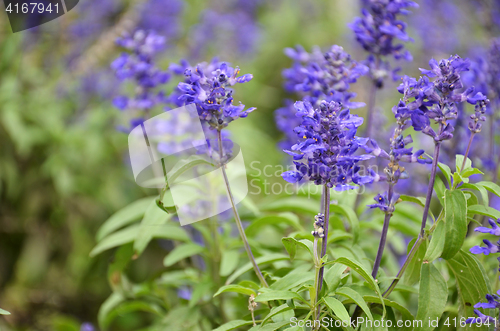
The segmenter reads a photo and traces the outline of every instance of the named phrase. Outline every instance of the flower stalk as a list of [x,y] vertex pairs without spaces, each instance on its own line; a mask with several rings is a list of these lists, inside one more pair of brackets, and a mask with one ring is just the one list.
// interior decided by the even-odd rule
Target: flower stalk
[[[255,272],[261,283],[265,287],[269,287],[264,277],[261,272],[259,267],[254,257],[243,227],[239,214],[235,205],[234,198],[232,193],[227,175],[225,169],[225,164],[222,164],[222,161],[221,162],[220,167],[222,172],[226,188],[227,193],[233,212],[238,230],[242,240],[244,244],[245,249]],[[217,132],[219,151],[220,156],[219,157],[221,161],[223,159],[222,136],[220,128]]]
[[394,183],[389,183],[388,194],[388,200],[391,204],[389,210],[385,214],[382,232],[377,254],[372,272],[372,278],[376,279],[380,265],[383,254],[384,249],[386,244],[388,228],[389,228],[389,223],[392,216],[394,207],[392,202],[394,187]]
[[425,203],[421,227],[419,238],[423,238],[425,233],[425,228],[426,224],[432,196],[437,170],[438,159],[440,150],[441,142],[435,142],[435,146],[432,163],[431,174],[428,189],[427,191]]

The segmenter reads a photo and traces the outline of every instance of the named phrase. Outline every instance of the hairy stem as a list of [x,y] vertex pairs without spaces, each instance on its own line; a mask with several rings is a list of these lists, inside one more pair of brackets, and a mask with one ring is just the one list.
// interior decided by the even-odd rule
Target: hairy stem
[[426,224],[432,196],[437,170],[438,159],[440,150],[440,142],[436,142],[435,145],[435,150],[434,150],[432,166],[431,170],[431,174],[428,188],[426,198],[423,215],[420,233],[420,238],[424,237],[425,229]]
[[[390,219],[392,216],[392,210],[385,213],[384,222],[379,245],[372,273],[372,277],[375,279],[378,273],[383,253],[386,243]],[[388,198],[389,208],[393,207],[392,201],[394,184],[389,182],[388,194]]]
[[474,131],[473,133],[472,131],[470,137],[468,144],[464,157],[463,162],[461,166],[461,171],[463,171],[465,166],[466,162],[470,149],[473,139],[475,135]]
[[249,244],[235,204],[233,195],[230,187],[228,178],[225,170],[225,166],[222,162],[223,157],[222,140],[221,130],[218,130],[218,144],[219,150],[220,166],[223,176],[226,188],[227,193],[234,215],[236,224],[240,235],[244,244],[245,249],[250,260],[253,266],[254,270],[256,274],[263,286],[268,287],[268,285],[261,272],[258,265],[255,260]]

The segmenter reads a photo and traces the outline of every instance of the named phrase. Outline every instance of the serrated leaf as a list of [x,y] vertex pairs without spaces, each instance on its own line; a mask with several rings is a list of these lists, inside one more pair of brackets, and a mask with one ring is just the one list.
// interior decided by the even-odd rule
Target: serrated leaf
[[[259,257],[255,259],[257,264],[260,266],[262,264],[272,263],[275,262],[289,259],[289,257],[285,255],[276,253],[274,254],[268,254],[264,256]],[[249,271],[254,267],[250,261],[243,266],[238,269],[227,279],[226,284],[227,285],[231,283],[240,276]]]
[[[411,314],[409,310],[400,304],[394,301],[389,300],[385,298],[384,297],[384,302],[385,306],[391,307],[396,309],[401,313],[403,320],[414,320],[414,318],[412,314]],[[380,298],[373,296],[363,296],[365,302],[370,303],[375,303],[379,304],[381,303]]]
[[[350,299],[358,305],[365,313],[370,320],[374,320],[370,310],[362,296],[357,292],[351,288],[349,287],[342,287],[338,289],[334,292],[338,295],[341,295],[346,297]],[[382,306],[385,307],[385,305]]]
[[445,259],[451,258],[461,249],[467,233],[467,202],[464,193],[459,190],[452,190],[454,191],[447,190],[445,193],[444,206],[445,214],[444,219],[446,232],[445,243],[441,256]]
[[445,223],[441,221],[437,224],[436,228],[432,234],[432,237],[428,248],[426,252],[424,257],[424,261],[426,261],[430,263],[440,257],[443,251],[445,243],[446,227]]
[[212,331],[229,331],[237,329],[244,326],[251,325],[254,323],[252,321],[238,320],[234,320],[224,324],[217,328]]
[[448,290],[446,282],[438,270],[431,263],[423,263],[421,269],[420,285],[418,303],[418,309],[416,317],[416,320],[423,321],[422,326],[414,329],[417,331],[432,330],[435,328],[431,326],[425,321],[433,320],[442,316],[447,302],[448,294]]
[[115,213],[103,223],[103,224],[98,230],[96,235],[96,239],[98,242],[113,232],[140,219],[144,214],[148,208],[151,202],[155,200],[156,197],[147,197],[133,202]]
[[337,213],[342,215],[346,217],[350,224],[353,237],[353,242],[356,243],[358,239],[360,230],[359,220],[355,212],[350,208],[342,205],[332,204],[330,206],[330,212],[333,213]]
[[163,263],[165,267],[171,266],[176,263],[184,259],[192,256],[198,254],[200,254],[205,251],[205,248],[197,244],[193,243],[187,243],[178,246],[171,251],[164,259]]
[[219,288],[219,290],[212,296],[215,297],[222,293],[229,292],[244,294],[249,296],[253,294],[256,295],[257,293],[256,291],[250,288],[247,288],[240,285],[226,285]]
[[129,243],[133,242],[137,236],[138,230],[140,226],[139,224],[135,224],[123,229],[115,232],[101,240],[92,250],[90,253],[90,256],[93,257],[109,249]]

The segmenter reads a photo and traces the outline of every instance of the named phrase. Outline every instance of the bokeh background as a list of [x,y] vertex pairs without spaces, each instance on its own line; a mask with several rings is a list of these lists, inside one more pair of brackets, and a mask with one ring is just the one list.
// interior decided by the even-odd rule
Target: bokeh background
[[[242,73],[253,73],[253,80],[236,88],[236,100],[257,109],[248,119],[237,121],[230,126],[235,141],[242,147],[247,163],[258,161],[258,168],[286,163],[286,155],[276,146],[284,135],[275,127],[274,112],[288,99],[296,98],[283,90],[282,70],[292,65],[282,49],[300,44],[309,51],[315,44],[325,49],[334,44],[342,45],[359,62],[367,57],[346,25],[359,15],[359,2],[343,0],[141,0],[81,0],[76,8],[55,21],[15,34],[11,32],[5,13],[0,13],[0,306],[13,314],[0,318],[0,330],[79,330],[84,322],[96,324],[99,307],[111,292],[106,275],[110,254],[89,257],[99,225],[118,209],[137,199],[154,193],[135,184],[128,162],[127,135],[116,128],[128,121],[125,115],[111,105],[113,97],[130,89],[115,78],[109,64],[123,51],[113,43],[122,34],[140,29],[153,30],[167,38],[167,47],[158,57],[158,66],[165,68],[185,58],[192,63],[218,58],[240,66]],[[428,67],[427,62],[432,57],[439,59],[457,53],[464,57],[474,57],[483,52],[498,29],[496,1],[462,0],[418,0],[420,7],[407,17],[408,33],[416,41],[407,45],[414,57],[414,61],[396,63],[404,74],[419,76],[418,67]],[[160,244],[154,242],[141,258],[132,262],[130,279],[139,281],[161,271],[164,252]],[[387,84],[378,98],[379,118],[376,134],[385,138],[393,125],[390,109],[400,98],[396,90],[397,82]],[[115,330],[135,330],[147,316],[135,313],[120,315],[114,325]],[[358,95],[354,101],[367,102],[369,79],[365,77],[352,87]],[[481,140],[477,138],[471,155],[480,149]],[[366,107],[352,111],[360,116],[366,112]],[[270,183],[282,181],[279,176],[271,176]],[[166,89],[174,89],[175,77]],[[417,145],[426,146],[427,141],[418,141]]]

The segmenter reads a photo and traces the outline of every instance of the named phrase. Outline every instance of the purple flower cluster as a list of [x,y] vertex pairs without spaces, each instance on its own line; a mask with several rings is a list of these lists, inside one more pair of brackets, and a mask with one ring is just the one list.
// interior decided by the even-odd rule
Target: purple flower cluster
[[370,54],[366,62],[370,70],[370,74],[378,87],[381,87],[384,79],[390,70],[388,62],[382,60],[383,57],[392,56],[396,59],[404,59],[411,61],[412,57],[409,51],[404,49],[404,45],[395,41],[399,40],[405,42],[414,41],[406,34],[406,23],[398,19],[398,15],[408,15],[409,11],[405,8],[415,7],[419,7],[415,2],[408,0],[362,0],[362,17],[357,17],[349,26],[355,34],[356,39],[366,51]]
[[[429,63],[431,70],[420,69],[423,75],[419,80],[405,76],[401,85],[399,86],[398,91],[405,95],[405,100],[406,106],[411,112],[411,120],[414,129],[423,133],[433,138],[436,143],[453,138],[454,125],[447,121],[457,119],[458,109],[457,104],[462,103],[466,101],[471,104],[475,104],[488,99],[480,92],[474,93],[474,87],[469,87],[465,91],[460,92],[464,87],[461,78],[461,73],[468,70],[471,62],[467,59],[463,59],[456,55],[438,62],[432,58]],[[440,125],[437,134],[431,126],[431,119]],[[410,97],[415,99],[409,103]]]
[[169,40],[175,38],[180,34],[182,11],[184,7],[184,1],[180,0],[171,0],[167,1],[163,0],[148,0],[142,8],[142,16],[138,26],[143,30],[154,31],[168,37]]
[[[475,246],[470,249],[470,252],[474,254],[482,254],[486,255],[498,253],[500,252],[500,240],[494,244],[485,238],[483,241],[486,246],[487,247]],[[491,309],[500,308],[500,297],[497,295],[493,295],[487,294],[486,297],[487,303],[477,303],[473,308],[478,308]],[[478,227],[474,230],[477,232],[486,233],[496,236],[500,236],[500,227],[496,224],[500,224],[500,219],[496,220],[496,222],[490,219],[488,221],[491,227],[492,228],[484,227]],[[478,310],[474,309],[475,314],[479,317],[475,318],[470,318],[466,320],[466,323],[478,323],[490,321],[494,321],[494,318],[483,314]],[[498,261],[500,262],[500,257],[497,257]],[[496,293],[500,295],[500,290]]]
[[250,81],[254,77],[250,74],[238,76],[240,69],[231,67],[225,62],[212,61],[211,63],[200,63],[194,68],[189,67],[185,69],[184,74],[186,78],[186,82],[179,83],[178,88],[181,94],[179,100],[186,104],[195,103],[200,119],[210,127],[219,130],[225,127],[235,119],[247,117],[248,113],[252,112],[256,108],[250,108],[246,109],[244,104],[233,105],[233,91],[230,87],[238,83],[245,83]]
[[132,80],[136,86],[135,92],[135,96],[131,98],[122,95],[114,98],[113,105],[121,110],[130,110],[136,113],[131,122],[132,128],[144,121],[153,107],[158,104],[167,101],[163,92],[155,92],[155,88],[169,81],[170,75],[167,71],[163,71],[156,67],[154,63],[154,57],[158,52],[162,50],[165,44],[165,38],[154,33],[139,30],[132,36],[128,36],[121,38],[116,41],[118,45],[130,51],[129,53],[123,53],[116,59],[112,62],[111,67],[115,72],[117,78],[122,81],[128,80]]
[[191,57],[196,59],[205,57],[212,47],[219,53],[225,54],[231,58],[251,55],[255,52],[261,35],[261,29],[257,21],[257,9],[260,4],[260,0],[226,0],[217,2],[217,8],[209,8],[204,11],[199,19],[199,23],[194,26],[190,33],[191,49]]
[[[352,60],[350,55],[344,51],[342,47],[334,45],[324,54],[317,46],[309,53],[300,46],[285,49],[285,54],[294,61],[291,68],[283,70],[285,81],[284,87],[287,92],[295,93],[303,100],[317,107],[321,100],[340,102],[349,109],[363,107],[363,103],[350,101],[357,95],[349,90],[350,84],[356,82],[358,78],[368,73],[367,67]],[[285,101],[285,106],[275,111],[275,119],[278,129],[285,134],[285,139],[280,143],[280,147],[288,149],[295,143],[295,134],[289,129],[300,125],[300,119],[295,116],[295,109],[291,101]]]
[[285,48],[285,54],[294,61],[292,67],[283,71],[283,75],[285,79],[285,89],[289,92],[296,92],[302,97],[303,101],[307,101],[316,107],[321,100],[340,102],[350,109],[364,106],[364,104],[350,101],[356,94],[352,92],[348,91],[351,83],[355,83],[358,78],[368,73],[367,67],[353,60],[349,54],[344,51],[342,47],[334,45],[326,52],[322,53],[319,47],[315,47],[311,53],[306,52],[300,45],[295,48]]
[[349,109],[343,107],[340,103],[333,101],[322,101],[315,109],[308,101],[295,103],[297,115],[302,120],[301,125],[293,129],[300,140],[290,150],[284,151],[292,156],[297,170],[284,172],[281,176],[288,182],[295,183],[303,179],[309,180],[318,185],[325,185],[330,188],[334,187],[338,191],[356,188],[351,183],[361,185],[373,182],[373,175],[364,175],[360,174],[361,167],[356,164],[360,161],[370,159],[372,155],[356,153],[359,149],[365,149],[368,139],[356,137],[357,128],[362,124],[363,119],[350,113]]

